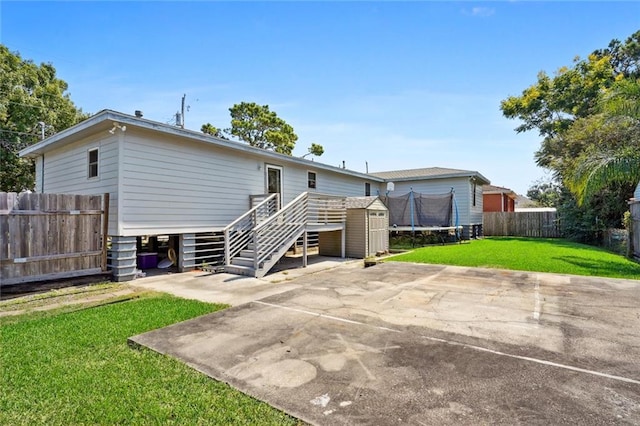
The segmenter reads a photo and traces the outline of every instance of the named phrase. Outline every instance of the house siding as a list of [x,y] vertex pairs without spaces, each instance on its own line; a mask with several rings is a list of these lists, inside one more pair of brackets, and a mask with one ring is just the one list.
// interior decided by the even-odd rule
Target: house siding
[[[108,135],[106,137],[87,139],[53,150],[38,158],[36,162],[36,192],[86,195],[110,193],[109,234],[115,234],[117,227],[117,208],[118,204],[117,191],[118,148],[117,137]],[[88,179],[87,151],[94,148],[99,148],[98,171],[98,178]]]
[[[338,195],[363,195],[365,179],[338,174],[306,165],[289,164],[285,158],[279,161],[245,153],[240,155],[236,151],[196,141],[132,129],[127,131],[121,172],[123,176],[121,193],[123,199],[121,235],[174,234],[211,231],[223,227],[245,212],[249,207],[249,196],[266,193],[266,165],[282,167],[283,205],[306,191]],[[307,171],[315,171],[317,178],[316,189],[308,189]]]
[[[285,201],[290,201],[305,191],[323,194],[346,196],[363,196],[365,189],[364,183],[368,181],[361,178],[343,175],[326,170],[315,169],[312,167],[304,167],[296,165],[287,166],[283,164],[285,177],[283,177],[285,188]],[[307,171],[312,171],[316,173],[316,189],[311,189],[307,187]]]
[[[449,193],[453,187],[455,194],[455,199],[457,204],[459,215],[459,223],[463,225],[482,224],[482,192],[481,185],[477,185],[476,192],[476,205],[473,207],[472,190],[472,185],[469,181],[469,177],[458,177],[455,178],[419,180],[394,182],[394,191],[388,194],[391,196],[397,196],[406,194],[412,190],[417,193],[433,195]],[[380,187],[380,194],[386,193],[386,183]]]
[[494,193],[490,194],[484,193],[483,196],[483,212],[513,212],[515,209],[515,201],[512,197],[511,199],[508,194],[500,193]]
[[368,246],[368,234],[366,216],[368,210],[362,209],[347,209],[347,216],[346,239],[346,256],[352,258],[364,258],[367,256]]
[[249,208],[249,195],[264,193],[263,171],[258,169],[258,163],[255,158],[243,157],[226,152],[221,148],[183,139],[178,140],[166,135],[149,135],[143,131],[127,131],[121,168],[122,178],[121,235],[175,234],[212,231],[223,227]]

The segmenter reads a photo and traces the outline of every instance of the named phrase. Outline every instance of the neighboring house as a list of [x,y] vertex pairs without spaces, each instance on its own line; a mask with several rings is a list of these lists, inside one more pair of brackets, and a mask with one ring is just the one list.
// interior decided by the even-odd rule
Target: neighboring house
[[483,185],[483,212],[511,212],[515,211],[516,201],[518,197],[516,193],[510,189],[503,187],[491,185]]
[[111,265],[116,280],[128,280],[135,276],[141,241],[147,237],[167,236],[179,270],[190,270],[198,263],[211,261],[213,252],[223,255],[226,270],[258,276],[264,275],[293,242],[313,232],[340,232],[343,256],[345,252],[346,197],[375,195],[383,191],[388,181],[396,181],[396,192],[412,183],[415,191],[439,193],[455,188],[462,225],[473,227],[481,223],[482,201],[481,185],[489,182],[476,172],[453,171],[435,176],[415,176],[414,180],[387,179],[379,174],[366,174],[257,148],[244,144],[110,110],[103,110],[79,124],[56,134],[21,151],[20,156],[36,159],[36,191],[45,193],[110,194],[108,231],[111,239]]
[[516,195],[515,206],[515,211],[516,211],[520,208],[525,208],[536,207],[537,205],[538,204],[534,201],[525,196],[518,194]]
[[[381,178],[386,182],[393,182],[393,191],[389,192],[389,196],[405,194],[411,191],[422,194],[433,195],[454,192],[455,208],[458,215],[457,223],[463,227],[462,238],[475,238],[482,235],[483,192],[483,185],[489,184],[489,180],[476,171],[471,171],[436,167],[370,173],[370,175]],[[386,183],[380,190],[380,194],[387,194]]]

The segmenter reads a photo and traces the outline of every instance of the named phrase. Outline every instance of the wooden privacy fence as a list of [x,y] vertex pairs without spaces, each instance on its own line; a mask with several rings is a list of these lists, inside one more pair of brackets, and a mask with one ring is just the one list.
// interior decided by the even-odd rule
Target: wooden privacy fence
[[483,214],[483,232],[485,236],[511,236],[530,237],[557,238],[561,236],[556,211],[536,211],[532,212],[487,212]]
[[72,195],[23,193],[21,194],[0,192],[0,284],[5,285],[90,275],[106,271],[107,267],[107,234],[109,194],[99,195]]

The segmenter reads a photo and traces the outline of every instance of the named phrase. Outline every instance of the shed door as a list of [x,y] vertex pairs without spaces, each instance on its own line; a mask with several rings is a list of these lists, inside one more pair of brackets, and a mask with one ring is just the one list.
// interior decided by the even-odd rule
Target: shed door
[[387,246],[386,242],[388,237],[388,213],[385,211],[369,211],[369,255],[373,255],[379,251],[387,251]]

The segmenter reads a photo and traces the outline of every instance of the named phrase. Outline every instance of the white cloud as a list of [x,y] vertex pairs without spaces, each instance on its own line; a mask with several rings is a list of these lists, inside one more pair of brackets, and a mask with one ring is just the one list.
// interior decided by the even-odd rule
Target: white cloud
[[494,8],[484,7],[474,7],[469,10],[470,9],[463,9],[463,14],[470,16],[484,17],[488,17],[493,15],[495,14],[495,10]]

